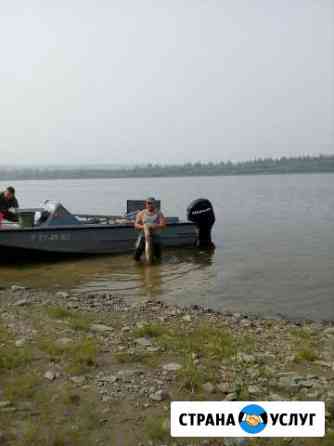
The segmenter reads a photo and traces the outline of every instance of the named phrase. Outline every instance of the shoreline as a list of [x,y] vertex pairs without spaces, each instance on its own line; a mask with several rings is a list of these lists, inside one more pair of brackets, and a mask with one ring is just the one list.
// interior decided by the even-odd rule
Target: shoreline
[[[279,312],[275,313],[244,312],[228,310],[224,311],[214,307],[195,304],[178,304],[166,302],[160,299],[152,299],[153,302],[180,309],[182,311],[195,311],[218,314],[224,317],[229,318],[237,315],[239,319],[261,320],[284,321],[297,324],[310,324],[314,323],[323,325],[334,326],[334,319],[314,319],[301,316],[289,316]],[[47,287],[37,287],[21,285],[13,285],[8,284],[4,285],[0,285],[0,296],[2,292],[24,291],[28,293],[48,293],[52,295],[57,295],[57,293],[65,293],[72,296],[83,295],[95,295],[96,297],[100,296],[102,298],[106,295],[110,295],[115,293],[106,290],[88,291],[81,292],[73,288],[69,288],[61,286]],[[134,302],[127,296],[119,296],[118,298],[122,300],[131,306]],[[139,300],[138,303],[145,302],[149,299],[145,299],[143,300]]]
[[[147,300],[134,303],[108,293],[75,293],[65,290],[57,291],[29,289],[17,286],[0,290],[0,345],[2,350],[0,360],[0,438],[6,439],[8,445],[45,444],[46,435],[61,439],[60,444],[83,445],[151,445],[219,445],[226,446],[243,444],[226,440],[181,441],[169,438],[168,429],[170,400],[183,400],[322,400],[326,401],[328,444],[320,439],[275,442],[265,443],[261,440],[243,443],[254,445],[332,445],[334,440],[334,321],[293,321],[280,318],[266,318],[237,313],[222,313],[197,306],[182,307],[153,300]],[[27,443],[18,441],[22,437]]]
[[115,175],[95,176],[89,176],[85,175],[77,176],[65,176],[50,177],[46,176],[40,177],[20,177],[4,176],[1,182],[32,181],[62,181],[67,180],[71,181],[80,180],[111,180],[134,179],[146,179],[169,178],[217,178],[221,177],[260,176],[295,175],[311,175],[334,174],[333,170],[314,171],[310,170],[311,171],[289,171],[265,172],[235,173],[237,172],[221,174],[202,174],[198,173],[194,174],[180,174],[166,175],[168,174],[160,175],[131,175],[119,176]]
[[281,313],[268,313],[244,312],[227,310],[225,311],[209,306],[194,304],[180,304],[165,302],[161,299],[141,298],[136,303],[127,296],[115,296],[116,293],[108,291],[79,291],[75,289],[63,287],[41,288],[29,287],[21,285],[7,285],[5,286],[0,286],[0,298],[2,293],[9,293],[13,296],[21,294],[32,296],[32,301],[42,295],[49,295],[49,298],[55,297],[55,303],[61,303],[66,306],[69,304],[65,300],[70,297],[70,301],[78,299],[85,300],[95,299],[100,301],[103,308],[103,300],[105,297],[115,299],[119,301],[128,308],[135,308],[139,305],[153,304],[160,305],[167,308],[173,308],[179,312],[189,312],[206,314],[208,315],[213,314],[225,319],[233,318],[238,320],[284,322],[297,326],[314,324],[324,327],[334,327],[334,319],[315,319],[296,316],[288,316]]

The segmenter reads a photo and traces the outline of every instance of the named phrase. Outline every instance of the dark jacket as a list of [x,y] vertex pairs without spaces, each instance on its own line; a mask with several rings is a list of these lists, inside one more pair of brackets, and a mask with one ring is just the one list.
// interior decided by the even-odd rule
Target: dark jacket
[[3,211],[7,211],[11,208],[18,208],[19,206],[17,199],[14,196],[11,200],[7,200],[5,197],[3,192],[1,193],[0,194],[0,212]]

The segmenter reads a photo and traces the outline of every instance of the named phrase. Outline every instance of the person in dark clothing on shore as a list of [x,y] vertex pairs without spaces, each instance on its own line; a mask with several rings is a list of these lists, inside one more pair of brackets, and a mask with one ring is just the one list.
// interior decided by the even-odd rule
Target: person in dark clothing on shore
[[0,192],[0,220],[5,219],[12,222],[16,222],[18,221],[18,217],[15,213],[10,211],[10,209],[17,209],[19,206],[18,202],[15,196],[15,189],[11,186],[9,186],[4,192]]

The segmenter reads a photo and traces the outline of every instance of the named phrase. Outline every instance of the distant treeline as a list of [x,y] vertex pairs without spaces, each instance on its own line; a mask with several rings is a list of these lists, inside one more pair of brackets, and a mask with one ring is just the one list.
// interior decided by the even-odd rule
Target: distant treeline
[[151,177],[207,176],[239,175],[278,174],[301,173],[327,173],[334,172],[334,155],[327,156],[322,155],[314,157],[308,156],[291,158],[283,157],[276,159],[268,158],[242,162],[192,163],[188,163],[181,165],[162,165],[150,164],[143,166],[136,166],[128,168],[48,168],[44,167],[34,168],[0,168],[0,180],[61,179],[87,179],[110,178]]

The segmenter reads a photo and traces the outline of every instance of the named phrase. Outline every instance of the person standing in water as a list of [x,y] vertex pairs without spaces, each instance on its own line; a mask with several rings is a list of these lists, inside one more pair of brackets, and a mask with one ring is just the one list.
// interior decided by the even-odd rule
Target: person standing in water
[[134,256],[135,260],[139,261],[141,256],[145,249],[145,245],[146,237],[145,233],[148,230],[153,238],[154,253],[157,258],[161,258],[161,246],[159,234],[161,229],[163,229],[166,225],[166,220],[162,212],[156,208],[156,201],[153,197],[149,197],[149,198],[145,200],[145,209],[139,212],[136,217],[135,224],[135,228],[142,231],[137,240],[135,252]]

